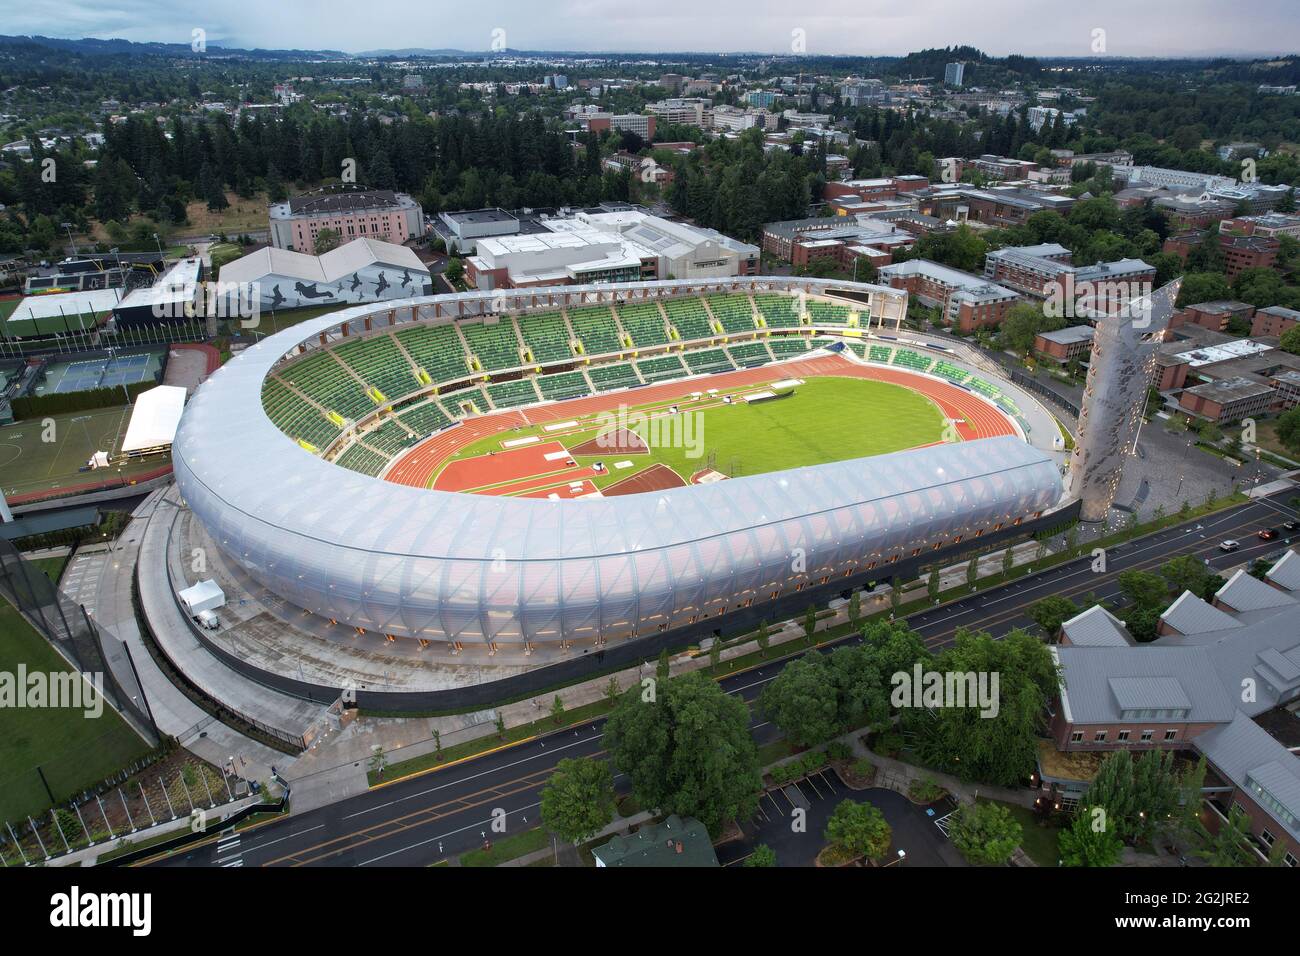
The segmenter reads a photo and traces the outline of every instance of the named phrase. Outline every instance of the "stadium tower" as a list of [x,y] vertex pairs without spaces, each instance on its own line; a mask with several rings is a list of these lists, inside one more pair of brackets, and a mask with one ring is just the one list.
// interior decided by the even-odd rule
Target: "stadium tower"
[[1153,377],[1157,351],[1170,320],[1182,279],[1177,279],[1156,291],[1131,299],[1115,313],[1097,318],[1069,477],[1069,496],[1081,499],[1081,521],[1104,521],[1114,500],[1126,459],[1134,453],[1147,396]]

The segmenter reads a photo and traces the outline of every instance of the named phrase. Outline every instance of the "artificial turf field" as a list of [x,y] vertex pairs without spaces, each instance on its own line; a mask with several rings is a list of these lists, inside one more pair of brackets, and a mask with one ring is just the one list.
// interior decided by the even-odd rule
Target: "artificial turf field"
[[[587,477],[598,490],[634,476],[655,464],[666,465],[687,484],[696,472],[710,467],[732,478],[887,453],[942,441],[944,417],[934,403],[915,391],[890,383],[847,377],[808,378],[792,395],[753,404],[722,404],[720,396],[709,398],[704,408],[678,399],[679,415],[697,415],[690,432],[681,423],[669,429],[658,420],[659,437],[697,438],[690,448],[685,441],[650,446],[649,454],[632,454],[611,450],[598,455],[573,457],[580,469],[600,460],[607,470]],[[447,462],[453,462],[502,451],[503,443],[536,434],[541,441],[559,440],[571,450],[608,429],[613,419],[609,414],[581,417],[573,430],[556,434],[536,425],[494,435],[467,446]],[[627,414],[662,412],[672,401],[627,407]],[[656,427],[632,421],[632,430],[647,439]],[[613,461],[632,460],[633,468],[613,469]],[[737,391],[759,391],[761,384]]]
[[[97,450],[116,455],[124,438],[132,409],[128,405],[111,408],[52,415],[54,442],[45,442],[46,429],[43,418],[26,419],[0,428],[0,484],[6,494],[15,495],[82,485],[118,475],[117,468],[79,472]],[[132,462],[123,466],[121,473],[124,478],[153,471],[166,464],[166,457],[151,456],[146,460]]]
[[[35,768],[40,766],[57,800],[62,800],[83,787],[93,785],[146,753],[150,748],[107,703],[98,719],[88,717],[81,709],[0,707],[0,821],[9,820],[17,826],[26,815],[40,813],[51,804]],[[29,671],[60,672],[72,669],[9,603],[0,598],[0,670],[15,674],[19,663],[24,663]]]

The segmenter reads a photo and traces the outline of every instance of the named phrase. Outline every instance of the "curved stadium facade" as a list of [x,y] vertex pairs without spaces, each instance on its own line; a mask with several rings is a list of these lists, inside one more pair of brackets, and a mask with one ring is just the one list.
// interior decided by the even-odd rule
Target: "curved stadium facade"
[[[901,316],[906,297],[875,285],[758,277],[711,283],[666,282],[430,297],[354,308],[302,323],[262,341],[220,369],[188,405],[172,450],[177,482],[189,507],[224,553],[264,587],[308,612],[368,631],[425,640],[520,645],[568,642],[592,645],[677,630],[836,579],[886,578],[896,562],[1037,516],[1058,503],[1062,486],[1055,461],[1016,436],[982,439],[628,496],[569,500],[492,497],[410,487],[383,481],[385,442],[355,438],[374,419],[405,421],[392,455],[485,403],[498,408],[492,386],[532,381],[522,404],[547,396],[546,379],[584,368],[584,382],[619,381],[594,372],[664,348],[695,355],[720,350],[735,370],[738,346],[760,343],[769,358],[781,354],[775,342],[788,339],[802,350]],[[663,342],[641,342],[645,328],[616,317],[608,330],[585,333],[591,310],[614,307],[631,315],[644,303],[658,304]],[[460,319],[492,312],[509,315],[515,350],[465,335]],[[540,331],[558,308],[576,339],[546,359]],[[472,345],[454,357],[419,350],[438,333]],[[763,304],[796,299],[787,328]],[[691,328],[685,318],[697,302],[707,324]],[[394,352],[405,374],[392,374]]]

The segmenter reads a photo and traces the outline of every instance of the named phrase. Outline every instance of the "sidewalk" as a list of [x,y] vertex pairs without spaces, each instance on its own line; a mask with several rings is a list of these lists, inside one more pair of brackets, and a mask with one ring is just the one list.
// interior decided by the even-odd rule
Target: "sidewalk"
[[[558,854],[565,858],[558,866],[580,866],[581,862],[576,847],[570,844],[562,844],[557,848],[547,847],[501,863],[500,867],[525,867],[546,859],[552,858]],[[642,811],[631,817],[616,819],[597,833],[586,842],[629,832],[633,828],[653,819],[654,813],[650,811]]]

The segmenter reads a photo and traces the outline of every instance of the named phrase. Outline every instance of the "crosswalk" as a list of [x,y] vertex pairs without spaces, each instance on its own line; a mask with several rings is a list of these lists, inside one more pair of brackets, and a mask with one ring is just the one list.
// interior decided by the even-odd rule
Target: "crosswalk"
[[241,840],[241,835],[238,831],[230,830],[222,834],[218,839],[216,850],[216,862],[219,867],[243,867],[242,851],[240,846]]

